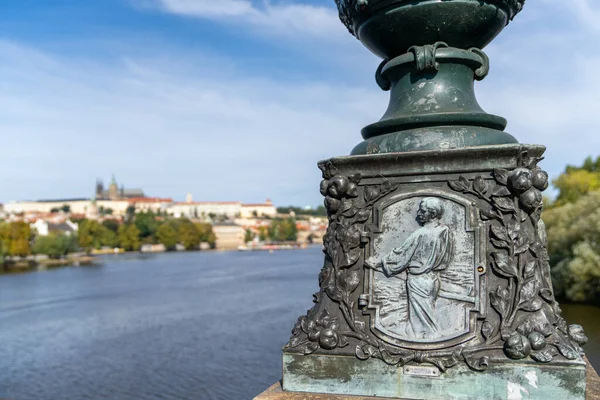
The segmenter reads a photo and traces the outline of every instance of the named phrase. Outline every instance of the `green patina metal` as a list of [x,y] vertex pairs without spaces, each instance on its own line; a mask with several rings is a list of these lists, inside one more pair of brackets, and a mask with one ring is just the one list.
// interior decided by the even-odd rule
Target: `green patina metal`
[[351,32],[368,48],[384,60],[376,73],[376,81],[383,90],[390,90],[390,101],[387,111],[379,121],[363,128],[362,135],[365,140],[353,149],[352,155],[426,150],[517,143],[516,139],[502,130],[507,126],[504,118],[486,113],[478,104],[474,92],[474,81],[484,79],[489,70],[489,60],[482,50],[500,32],[522,7],[523,0],[458,0],[438,2],[429,0],[413,1],[385,0],[337,0],[340,16]]
[[362,361],[352,357],[313,355],[309,356],[285,354],[283,360],[284,377],[283,388],[288,391],[376,396],[409,399],[445,400],[449,399],[476,400],[486,399],[503,400],[529,399],[562,400],[583,399],[585,395],[585,364],[582,360],[579,365],[566,368],[559,365],[545,365],[541,366],[522,362],[498,366],[481,373],[475,373],[466,367],[458,367],[436,377],[425,377],[410,373],[408,369],[389,365],[374,360]]
[[545,226],[541,217],[543,192],[548,186],[548,174],[539,167],[545,147],[521,144],[505,131],[506,119],[486,113],[476,101],[473,82],[486,78],[490,62],[483,50],[520,10],[526,0],[336,0],[342,22],[372,52],[384,59],[376,72],[376,83],[390,94],[389,106],[380,120],[362,129],[363,142],[357,145],[350,156],[332,158],[319,163],[323,179],[320,185],[330,224],[323,239],[325,258],[319,277],[319,291],[313,295],[314,306],[296,322],[283,354],[283,389],[287,391],[357,395],[417,399],[583,400],[585,396],[585,368],[582,346],[588,341],[580,325],[568,325],[553,294]]

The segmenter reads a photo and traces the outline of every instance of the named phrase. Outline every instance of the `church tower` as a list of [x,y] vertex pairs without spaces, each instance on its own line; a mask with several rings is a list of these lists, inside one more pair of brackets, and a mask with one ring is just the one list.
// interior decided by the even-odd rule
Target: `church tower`
[[118,200],[119,198],[119,191],[117,183],[114,175],[113,173],[111,183],[108,190],[109,192],[109,199],[112,200]]
[[103,198],[104,188],[103,183],[101,179],[96,179],[96,183],[95,196],[96,199],[101,199]]

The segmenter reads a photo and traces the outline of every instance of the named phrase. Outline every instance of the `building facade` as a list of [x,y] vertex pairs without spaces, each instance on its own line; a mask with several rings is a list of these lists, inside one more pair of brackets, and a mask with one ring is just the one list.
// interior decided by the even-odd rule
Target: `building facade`
[[277,213],[276,207],[272,204],[271,200],[267,199],[264,203],[246,204],[242,204],[240,210],[240,214],[241,218],[256,218],[265,217],[272,218],[276,217]]
[[98,178],[96,182],[95,199],[100,200],[121,200],[133,198],[141,198],[145,197],[143,190],[139,189],[126,189],[123,184],[119,187],[113,174],[111,182],[107,189],[105,190],[103,181]]

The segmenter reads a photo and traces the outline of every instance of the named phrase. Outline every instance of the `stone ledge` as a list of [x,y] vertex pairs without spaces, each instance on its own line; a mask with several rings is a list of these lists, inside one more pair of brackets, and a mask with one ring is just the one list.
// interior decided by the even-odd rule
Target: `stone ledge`
[[[254,400],[372,400],[376,399],[381,400],[381,397],[373,397],[338,395],[311,393],[289,392],[283,392],[281,385],[281,380],[273,385],[264,392],[254,398]],[[586,379],[586,400],[600,400],[600,378],[587,359],[585,359],[587,364]],[[397,398],[389,400],[403,400]]]

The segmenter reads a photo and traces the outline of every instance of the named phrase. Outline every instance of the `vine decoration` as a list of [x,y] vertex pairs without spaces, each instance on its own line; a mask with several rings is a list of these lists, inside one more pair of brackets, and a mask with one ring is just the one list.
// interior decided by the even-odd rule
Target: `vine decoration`
[[[347,176],[341,174],[331,161],[319,165],[324,175],[320,187],[328,214],[329,226],[323,239],[325,258],[324,266],[319,274],[320,292],[314,294],[315,307],[299,318],[292,332],[292,337],[283,350],[307,355],[319,351],[329,352],[348,346],[351,341],[356,344],[354,352],[357,358],[364,360],[371,358],[379,359],[390,365],[403,366],[409,362],[432,364],[443,372],[463,361],[472,369],[482,371],[490,364],[488,356],[476,357],[475,353],[492,349],[494,347],[459,347],[451,350],[430,352],[400,349],[390,346],[369,333],[364,321],[357,317],[356,291],[361,281],[359,273],[365,273],[359,260],[364,253],[363,245],[368,232],[367,221],[372,219],[374,204],[397,189],[399,185],[385,178],[377,185],[362,185],[360,192],[358,186],[362,178],[359,174]],[[328,303],[338,307],[343,320],[333,317],[325,304],[324,299],[328,299]]]
[[580,325],[567,326],[555,299],[551,285],[544,283],[542,268],[546,267],[541,262],[547,246],[540,234],[543,224],[540,218],[542,207],[542,191],[548,187],[548,175],[536,165],[543,158],[531,157],[523,150],[519,159],[519,165],[515,170],[497,169],[493,171],[493,182],[479,176],[470,181],[461,175],[458,180],[449,182],[449,186],[455,191],[474,196],[488,204],[480,210],[481,220],[488,221],[491,246],[488,256],[494,275],[507,282],[489,293],[490,304],[499,317],[500,324],[487,320],[483,322],[481,332],[487,346],[502,343],[505,355],[513,359],[529,358],[546,364],[559,354],[570,360],[578,358],[582,345],[588,341]]
[[285,350],[310,354],[319,349],[330,350],[347,346],[350,338],[366,342],[379,347],[378,342],[370,338],[366,331],[365,323],[355,316],[357,308],[353,295],[361,282],[359,273],[363,270],[358,262],[364,252],[362,246],[364,236],[367,232],[364,224],[372,217],[373,206],[378,200],[397,189],[398,185],[386,180],[380,185],[364,186],[363,197],[359,198],[358,184],[362,178],[360,174],[349,176],[342,175],[330,161],[319,166],[324,174],[320,188],[328,214],[329,226],[323,239],[325,263],[319,275],[320,292],[314,295],[314,302],[320,303],[324,295],[337,305],[348,329],[341,331],[337,318],[332,318],[327,308],[322,308],[315,318],[312,310],[300,318],[292,332],[292,339],[284,348]]
[[310,354],[317,352],[342,354],[339,350],[353,344],[356,357],[360,359],[377,358],[390,365],[403,366],[408,363],[429,363],[444,371],[463,361],[472,370],[483,371],[490,365],[489,352],[503,352],[508,358],[521,359],[529,358],[545,364],[560,355],[567,359],[577,359],[587,339],[580,325],[566,325],[549,282],[543,280],[546,250],[545,235],[540,217],[542,207],[541,192],[548,187],[548,175],[536,165],[542,158],[531,157],[523,150],[515,170],[495,169],[491,179],[478,176],[471,180],[461,176],[455,181],[448,182],[450,189],[480,199],[480,217],[488,224],[490,245],[488,257],[492,272],[499,280],[499,285],[489,293],[489,304],[496,313],[480,323],[481,338],[476,344],[442,351],[417,351],[398,348],[383,342],[369,332],[365,323],[358,315],[357,290],[361,282],[360,274],[364,272],[361,261],[369,235],[367,222],[372,220],[374,204],[397,189],[399,184],[382,177],[380,184],[368,185],[361,184],[362,177],[358,174],[348,176],[341,174],[331,161],[321,164],[323,179],[320,186],[328,213],[329,225],[324,241],[325,263],[319,275],[320,291],[314,295],[315,306],[297,321],[290,340],[283,350],[291,353]]

